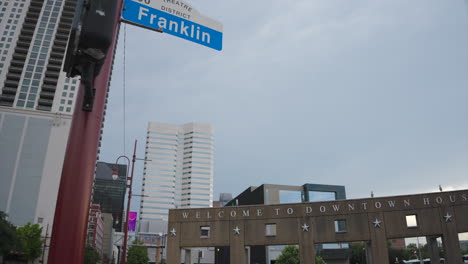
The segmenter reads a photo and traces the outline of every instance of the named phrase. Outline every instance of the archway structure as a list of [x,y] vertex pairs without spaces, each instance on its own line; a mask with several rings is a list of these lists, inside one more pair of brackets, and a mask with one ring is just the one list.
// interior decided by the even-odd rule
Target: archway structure
[[[461,191],[430,193],[402,196],[306,203],[210,208],[174,209],[169,212],[167,255],[168,264],[179,264],[181,248],[190,247],[230,247],[230,264],[246,264],[246,247],[260,245],[281,245],[294,244],[299,245],[301,264],[314,264],[314,243],[333,243],[357,241],[367,241],[371,263],[379,264],[388,263],[388,249],[387,240],[396,238],[426,236],[441,236],[444,247],[446,264],[460,264],[462,257],[460,251],[458,233],[468,232],[468,190]],[[410,224],[407,219],[412,219]]]

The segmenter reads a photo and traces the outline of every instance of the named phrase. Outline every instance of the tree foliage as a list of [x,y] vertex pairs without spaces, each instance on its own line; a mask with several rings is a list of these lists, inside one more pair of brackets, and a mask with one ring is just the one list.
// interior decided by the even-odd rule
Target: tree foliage
[[[300,264],[299,249],[297,246],[293,245],[288,245],[282,250],[281,255],[277,258],[275,263],[278,264]],[[318,264],[326,264],[324,260],[319,256],[315,256],[315,263]]]
[[281,255],[277,258],[275,263],[278,264],[298,264],[300,263],[299,256],[299,249],[297,246],[293,245],[289,245],[285,247],[284,247],[281,253]]
[[24,226],[17,228],[18,246],[18,250],[23,253],[27,261],[31,260],[31,261],[41,256],[42,252],[43,243],[44,241],[41,236],[42,230],[41,225],[28,223]]
[[96,249],[92,247],[86,247],[85,249],[84,260],[84,264],[95,264],[100,261],[100,256]]
[[361,243],[351,243],[349,246],[351,250],[351,253],[350,264],[365,264],[367,263],[366,258],[365,248],[365,244]]
[[315,263],[318,264],[326,264],[326,263],[322,258],[322,257],[316,255],[315,258]]
[[130,264],[147,264],[149,260],[148,256],[147,247],[143,246],[143,243],[142,243],[137,240],[133,241],[133,246],[130,247],[128,251],[127,258],[127,263]]
[[6,220],[7,215],[4,212],[0,211],[0,256],[2,256],[7,255],[10,251],[14,249],[16,242],[16,230],[15,226],[10,223],[10,222]]

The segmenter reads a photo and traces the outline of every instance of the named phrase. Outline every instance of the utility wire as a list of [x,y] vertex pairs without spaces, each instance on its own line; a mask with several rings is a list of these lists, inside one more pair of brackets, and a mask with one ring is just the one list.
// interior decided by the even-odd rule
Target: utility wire
[[125,145],[126,141],[126,25],[124,22],[124,31],[123,50],[123,155],[126,155],[126,149]]

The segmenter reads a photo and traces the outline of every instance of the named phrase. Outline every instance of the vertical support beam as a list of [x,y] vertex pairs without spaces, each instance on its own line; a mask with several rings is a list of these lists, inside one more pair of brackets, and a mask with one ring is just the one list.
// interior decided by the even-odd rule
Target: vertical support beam
[[[174,223],[168,226],[169,230],[167,238],[166,249],[167,260],[167,264],[180,264],[181,256],[180,237],[182,232],[180,223]],[[171,232],[174,228],[175,229],[176,233],[175,237]]]
[[80,86],[78,93],[65,155],[61,178],[57,200],[50,246],[50,253],[48,259],[48,264],[82,264],[84,260],[84,252],[89,209],[98,149],[107,95],[120,23],[123,0],[114,0],[118,2],[113,35],[113,42],[109,48],[105,61],[98,76],[94,79],[95,95],[94,108],[93,112],[85,112],[81,110],[84,94],[84,85]]
[[[313,224],[309,218],[301,218],[303,219],[298,218],[297,223],[299,242],[300,264],[315,264],[315,248],[313,236],[313,230],[312,228]],[[308,231],[304,231],[302,227],[305,223],[308,227]]]
[[184,249],[184,264],[192,264],[191,257],[191,253],[192,253],[191,249]]
[[[246,260],[245,242],[245,233],[244,222],[242,221],[231,221],[230,224],[230,263],[233,264],[248,264],[244,261]],[[234,229],[238,229],[237,228],[239,229],[239,234],[235,233]]]
[[156,249],[155,257],[155,261],[156,263],[160,263],[161,258],[160,253],[161,249],[162,248],[158,247]]
[[374,263],[372,255],[372,249],[371,242],[366,242],[365,247],[366,263],[368,264],[372,264]]
[[440,257],[439,250],[437,242],[437,236],[427,236],[426,239],[427,242],[430,255],[430,259],[431,263],[440,263]]
[[[389,259],[387,240],[385,229],[384,217],[383,213],[368,213],[368,219],[371,241],[372,260],[369,264],[375,264],[388,263]],[[377,227],[373,224],[376,220],[381,222],[379,227],[378,225]]]
[[[443,207],[439,209],[440,218],[442,229],[442,236],[443,246],[445,254],[445,264],[462,264],[462,258],[457,228],[456,225],[456,219],[453,208],[445,208]],[[448,220],[443,216],[452,216]]]

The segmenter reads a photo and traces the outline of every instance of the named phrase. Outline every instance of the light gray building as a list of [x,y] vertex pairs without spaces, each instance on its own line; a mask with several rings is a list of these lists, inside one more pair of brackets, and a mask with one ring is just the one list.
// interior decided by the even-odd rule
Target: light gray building
[[[151,122],[148,124],[145,157],[149,161],[145,161],[142,191],[143,197],[141,202],[139,232],[167,234],[168,209],[176,208],[186,208],[211,207],[213,202],[213,129],[211,125],[200,123],[191,123],[179,125]],[[214,248],[194,248],[183,252],[187,264],[196,262],[200,253],[202,263],[214,263]],[[162,251],[163,257],[166,251]]]
[[59,184],[76,95],[80,80],[67,78],[61,70],[75,8],[76,0],[1,0],[0,5],[0,157],[0,182],[0,210],[6,212],[11,222],[20,226],[29,222],[44,225],[49,224],[49,233],[52,227]]
[[114,223],[112,214],[110,213],[102,213],[103,225],[103,253],[108,259],[112,260],[113,254],[113,250],[114,242],[113,237],[114,239],[114,234],[113,223]]
[[167,222],[168,210],[173,208],[210,207],[213,200],[213,130],[210,124],[192,123],[178,125],[150,122],[148,126],[145,157],[149,161],[145,161],[142,191],[143,196],[140,211],[140,231],[147,232],[166,232],[165,225],[154,224],[150,222]]

